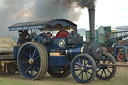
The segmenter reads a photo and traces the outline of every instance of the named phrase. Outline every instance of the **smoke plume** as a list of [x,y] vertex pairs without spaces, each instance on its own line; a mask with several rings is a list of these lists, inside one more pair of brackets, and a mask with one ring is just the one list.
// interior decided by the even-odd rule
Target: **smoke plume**
[[[0,3],[0,20],[1,18],[0,25],[0,36],[8,36],[9,33],[12,33],[10,32],[8,32],[8,26],[9,26],[15,23],[22,21],[27,21],[28,17],[26,17],[23,15],[27,12],[25,11],[31,10],[25,6],[27,6],[29,5],[25,3],[28,3],[29,0],[1,0]],[[14,34],[13,35],[14,37]]]
[[59,1],[60,3],[67,4],[69,5],[70,3],[70,5],[75,4],[79,7],[83,8],[87,7],[90,11],[90,9],[95,9],[95,4],[96,0],[56,0],[58,2]]
[[86,7],[90,10],[91,9],[95,9],[95,4],[96,0],[79,0],[79,4],[82,8]]
[[82,12],[80,11],[82,10],[77,11],[75,10],[75,6],[73,4],[67,3],[61,3],[57,0],[39,0],[35,2],[34,3],[33,10],[36,17],[36,18],[41,19],[50,19],[63,18],[68,19],[73,21],[77,21],[79,18]]
[[0,36],[7,36],[9,32],[8,31],[8,26],[9,26],[16,23],[20,22],[29,21],[39,20],[46,19],[54,19],[63,18],[68,19],[72,21],[77,21],[79,19],[82,12],[81,13],[81,9],[87,7],[89,9],[94,9],[95,7],[95,0],[0,0],[0,19],[1,19],[0,23],[0,27],[1,33],[0,31]]

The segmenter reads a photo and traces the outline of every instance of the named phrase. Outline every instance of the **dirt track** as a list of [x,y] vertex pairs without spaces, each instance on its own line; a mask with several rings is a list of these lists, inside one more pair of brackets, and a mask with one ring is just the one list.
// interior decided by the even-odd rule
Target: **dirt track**
[[[13,81],[17,82],[16,83],[16,84],[17,85],[17,84],[17,83],[21,82],[21,84],[18,84],[18,85],[29,85],[27,84],[32,85],[82,85],[78,83],[73,79],[72,75],[71,75],[66,78],[56,78],[52,77],[47,73],[45,77],[43,79],[34,81],[28,80],[21,79],[23,78],[19,75],[21,74],[9,75],[0,75],[0,79],[4,79],[10,82],[10,80]],[[128,67],[118,67],[117,70],[117,72],[114,78],[108,82],[109,81],[103,81],[96,78],[95,78],[93,82],[87,85],[127,85],[128,83]],[[119,64],[128,65],[128,62],[117,62],[117,64]],[[12,84],[3,84],[6,85],[14,85]],[[0,85],[4,85],[2,84],[0,83]]]
[[[116,76],[119,76],[123,78],[128,78],[128,67],[117,67],[117,71]],[[128,62],[117,62],[117,64],[128,65]]]

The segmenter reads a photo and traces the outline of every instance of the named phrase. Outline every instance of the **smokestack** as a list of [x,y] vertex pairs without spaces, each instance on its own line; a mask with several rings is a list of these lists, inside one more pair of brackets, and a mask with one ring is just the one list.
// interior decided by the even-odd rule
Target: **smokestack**
[[90,55],[93,56],[94,59],[101,59],[102,54],[103,52],[101,47],[99,46],[101,45],[97,45],[95,41],[95,9],[88,9],[89,14],[89,18],[90,30],[90,44],[88,48],[90,51]]
[[95,9],[90,9],[88,10],[89,14],[89,19],[90,31],[90,41],[91,43],[95,43]]

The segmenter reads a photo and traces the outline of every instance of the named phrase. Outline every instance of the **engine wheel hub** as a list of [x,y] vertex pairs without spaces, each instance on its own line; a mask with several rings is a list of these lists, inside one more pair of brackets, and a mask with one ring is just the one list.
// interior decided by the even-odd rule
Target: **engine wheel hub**
[[96,46],[92,47],[91,51],[92,49],[92,53],[95,59],[101,59],[102,53],[103,53],[102,48],[98,45],[94,45]]
[[34,60],[32,58],[28,60],[29,64],[33,64]]
[[83,66],[82,68],[81,66],[80,71],[84,71],[85,70]]

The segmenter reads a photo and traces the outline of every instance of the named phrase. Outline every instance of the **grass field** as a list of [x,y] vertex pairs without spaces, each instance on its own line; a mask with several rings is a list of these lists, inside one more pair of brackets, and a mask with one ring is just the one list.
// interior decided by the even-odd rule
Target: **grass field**
[[[46,75],[43,79],[39,80],[32,81],[30,80],[26,80],[22,79],[20,75],[18,74],[14,74],[16,75],[0,75],[0,85],[84,85],[79,83],[78,83],[73,79],[72,75],[69,76],[65,78],[56,78],[52,77],[48,74],[46,74]],[[90,83],[87,85],[128,85],[128,68],[124,67],[118,67],[118,68],[117,72],[115,76],[112,80],[108,81],[106,81],[100,80],[96,78]],[[122,63],[124,64],[128,64],[128,63]]]
[[[3,75],[0,79],[0,85],[83,85],[78,83],[71,77],[73,76],[70,76],[66,78],[54,78],[50,76],[47,76],[44,78],[43,79],[34,81],[21,79],[22,78],[18,75],[7,75],[9,76],[4,77],[6,76],[3,77]],[[103,81],[96,78],[92,81],[94,82],[92,82],[87,85],[128,85],[128,78],[124,78],[119,76],[115,76],[112,80],[108,81]],[[11,77],[12,76],[14,77]]]

